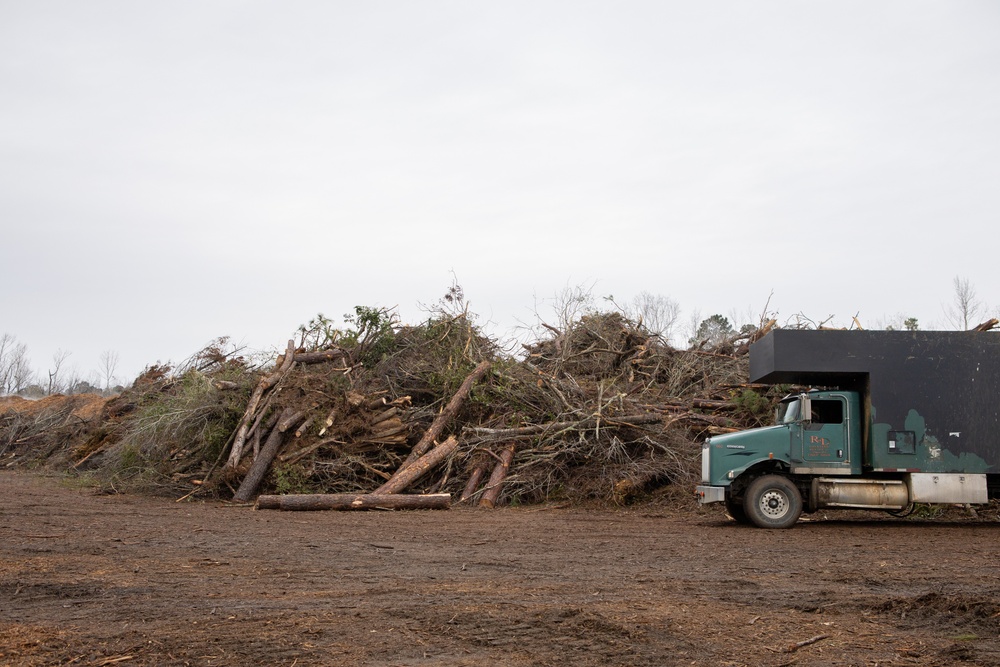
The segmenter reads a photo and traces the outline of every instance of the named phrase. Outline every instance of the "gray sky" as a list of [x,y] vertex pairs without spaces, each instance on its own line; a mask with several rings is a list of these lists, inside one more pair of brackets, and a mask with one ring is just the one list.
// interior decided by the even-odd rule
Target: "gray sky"
[[404,321],[421,319],[419,304],[436,302],[456,276],[472,306],[502,336],[567,286],[584,285],[624,302],[643,290],[674,298],[685,313],[760,312],[769,297],[781,320],[799,312],[845,325],[856,312],[865,324],[901,313],[943,328],[956,274],[968,278],[987,305],[1000,303],[995,230],[1000,204],[1000,6],[994,2],[546,2],[318,2],[177,2],[0,0],[0,278],[4,284],[0,328],[27,345],[40,371],[61,348],[82,376],[97,368],[101,350],[117,350],[124,380],[154,361],[181,361],[216,336],[227,335],[254,348],[278,347],[318,311],[338,318],[358,304],[398,306]]

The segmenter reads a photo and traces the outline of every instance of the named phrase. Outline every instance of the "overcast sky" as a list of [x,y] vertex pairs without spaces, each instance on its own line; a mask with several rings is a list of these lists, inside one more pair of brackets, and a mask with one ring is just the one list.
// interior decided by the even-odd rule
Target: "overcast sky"
[[60,348],[82,377],[96,368],[102,350],[118,351],[123,381],[155,361],[181,361],[215,337],[227,335],[254,348],[278,347],[318,311],[337,318],[359,304],[395,307],[411,323],[458,278],[473,309],[502,337],[568,286],[582,285],[624,303],[643,290],[673,298],[689,316],[760,312],[768,300],[781,321],[797,313],[846,325],[854,314],[869,325],[901,315],[917,317],[923,328],[950,328],[944,316],[956,274],[969,279],[986,305],[1000,304],[996,225],[1000,211],[1000,2],[735,2],[211,1],[178,2],[0,0],[0,305],[0,329],[26,344],[40,371]]

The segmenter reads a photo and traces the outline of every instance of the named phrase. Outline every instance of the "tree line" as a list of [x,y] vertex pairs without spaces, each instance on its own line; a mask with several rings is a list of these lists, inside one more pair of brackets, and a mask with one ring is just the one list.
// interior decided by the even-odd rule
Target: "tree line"
[[0,334],[0,395],[17,395],[29,398],[37,398],[54,394],[77,394],[86,393],[109,394],[118,393],[124,389],[118,382],[116,375],[119,359],[118,352],[111,350],[103,351],[99,358],[99,369],[89,374],[87,378],[81,377],[76,370],[68,367],[67,362],[71,353],[60,349],[54,353],[50,365],[44,373],[36,371],[30,364],[27,345],[7,332]]

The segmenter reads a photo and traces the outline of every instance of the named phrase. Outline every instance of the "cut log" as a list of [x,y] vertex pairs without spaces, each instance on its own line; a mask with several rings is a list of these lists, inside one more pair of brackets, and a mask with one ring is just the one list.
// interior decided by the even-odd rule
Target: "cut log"
[[[268,438],[239,487],[233,499],[238,502],[247,502],[254,496],[284,440],[284,434],[277,426],[271,432]],[[278,422],[290,416],[291,409],[286,408]]]
[[398,408],[395,406],[390,406],[390,407],[370,419],[370,426],[374,427],[382,422],[390,419],[396,416],[398,412]]
[[295,432],[295,437],[300,438],[308,431],[309,427],[313,424],[314,420],[313,418],[308,418],[301,424]]
[[489,361],[482,361],[462,383],[445,408],[437,416],[420,441],[416,444],[408,457],[400,467],[400,472],[411,465],[427,452],[442,432],[447,423],[456,415],[471,391],[472,387],[489,369],[491,365]]
[[451,494],[443,493],[439,494],[393,494],[389,495],[353,494],[314,494],[292,495],[261,495],[257,501],[257,509],[273,509],[291,511],[324,510],[410,509],[448,509],[451,504]]
[[990,331],[996,328],[1000,322],[997,318],[992,318],[972,328],[972,331],[983,332]]
[[463,503],[471,499],[473,495],[474,495],[485,472],[486,464],[482,463],[475,467],[470,476],[466,486],[458,502]]
[[291,412],[290,410],[286,410],[282,415],[277,424],[277,430],[283,433],[288,431],[291,429],[304,419],[307,413],[304,411]]
[[503,482],[506,477],[513,459],[515,448],[515,444],[511,442],[502,452],[499,460],[493,470],[490,478],[482,495],[478,504],[481,507],[494,508],[501,492]]
[[383,495],[399,493],[407,488],[425,474],[443,461],[457,449],[458,441],[454,436],[450,436],[447,440],[439,445],[407,467],[402,467],[384,484],[374,491],[374,495]]

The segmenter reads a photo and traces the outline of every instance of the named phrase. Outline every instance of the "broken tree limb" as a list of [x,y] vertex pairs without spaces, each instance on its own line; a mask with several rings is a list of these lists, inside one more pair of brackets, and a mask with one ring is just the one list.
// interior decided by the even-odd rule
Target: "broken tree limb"
[[500,453],[500,459],[495,466],[480,499],[478,506],[493,509],[494,508],[501,492],[503,482],[506,477],[513,459],[515,448],[515,444],[511,443]]
[[273,509],[291,511],[324,510],[408,509],[448,509],[451,504],[451,493],[439,494],[398,494],[382,495],[360,494],[315,494],[293,495],[261,495],[257,501],[257,509]]
[[294,363],[294,341],[289,340],[285,354],[281,357],[282,361],[277,370],[262,378],[252,394],[245,413],[236,430],[236,435],[225,467],[234,468],[238,465],[243,456],[243,452],[250,424],[255,418],[259,404],[265,392],[275,386],[291,369]]
[[399,493],[404,490],[430,470],[442,462],[458,448],[458,440],[452,435],[446,440],[408,466],[402,467],[384,484],[374,491],[372,495],[383,495]]
[[822,635],[818,635],[806,640],[801,641],[790,645],[786,647],[785,652],[790,653],[794,652],[801,648],[814,644],[824,639],[829,638],[829,635],[824,634]]
[[[284,439],[284,433],[276,426],[271,432],[267,440],[243,480],[232,500],[239,502],[248,502],[256,492],[281,446]],[[279,422],[290,416],[292,410],[287,407],[280,417]]]
[[320,430],[318,435],[322,436],[326,433],[327,429],[331,427],[334,423],[334,419],[338,411],[338,407],[333,407],[330,411],[327,417],[324,421],[324,425]]
[[489,369],[491,365],[489,361],[483,361],[465,379],[444,409],[435,418],[425,434],[415,446],[400,468],[401,471],[413,464],[430,449],[434,442],[440,435],[446,425],[458,412],[462,404],[471,391],[472,387]]

